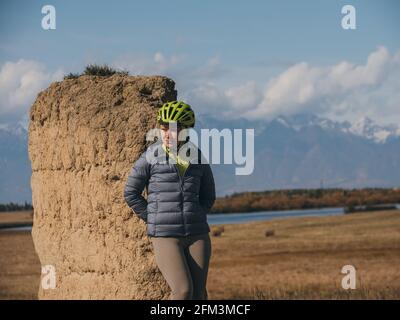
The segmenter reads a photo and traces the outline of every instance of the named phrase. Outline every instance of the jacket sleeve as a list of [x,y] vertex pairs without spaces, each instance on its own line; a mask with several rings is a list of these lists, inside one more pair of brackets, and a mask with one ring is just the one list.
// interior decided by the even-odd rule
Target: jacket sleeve
[[143,190],[147,186],[150,176],[150,165],[146,159],[145,151],[134,164],[128,176],[124,191],[124,197],[126,202],[131,209],[143,220],[147,223],[147,201],[142,195]]
[[207,164],[204,164],[204,172],[201,179],[201,182],[199,194],[199,199],[200,205],[204,207],[207,211],[208,212],[210,211],[214,203],[216,198],[215,189],[215,184],[213,174],[210,166],[207,162]]

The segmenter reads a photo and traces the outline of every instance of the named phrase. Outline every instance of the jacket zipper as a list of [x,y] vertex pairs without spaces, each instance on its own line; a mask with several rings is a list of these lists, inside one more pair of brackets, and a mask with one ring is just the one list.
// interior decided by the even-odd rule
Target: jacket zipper
[[173,166],[179,178],[180,182],[179,182],[181,193],[181,200],[182,208],[181,206],[182,217],[184,225],[185,235],[186,237],[186,232],[187,232],[185,219],[183,209],[184,196],[183,192],[183,188],[184,178],[187,171],[188,171],[191,164],[189,161],[189,164],[182,177],[181,176],[177,167],[177,164],[173,164]]
[[[184,178],[187,171],[188,171],[191,164],[190,160],[189,163],[189,164],[184,173],[182,177],[181,176],[179,172],[179,170],[177,166],[177,163],[172,164],[176,173],[177,173],[179,179],[180,193],[181,197],[181,201],[182,207],[181,205],[182,220],[183,220],[185,236],[186,236],[186,230],[187,232],[186,224],[183,211],[183,200],[184,202],[183,186]],[[168,159],[170,158],[170,155],[166,152]],[[177,161],[177,159],[173,159],[175,160],[176,163]],[[168,161],[169,163],[169,160]]]

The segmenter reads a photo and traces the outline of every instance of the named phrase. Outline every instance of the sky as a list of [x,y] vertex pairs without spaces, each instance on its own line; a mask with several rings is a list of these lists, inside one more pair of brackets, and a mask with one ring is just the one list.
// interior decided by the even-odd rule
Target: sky
[[[393,0],[333,1],[304,0],[254,1],[196,1],[192,0],[148,1],[16,1],[1,1],[0,8],[0,123],[21,121],[26,123],[28,112],[38,93],[54,81],[60,81],[65,74],[80,72],[90,63],[105,64],[128,71],[133,75],[166,75],[175,80],[179,98],[189,102],[196,112],[225,118],[270,119],[277,116],[307,112],[337,120],[355,121],[366,115],[380,124],[400,123],[400,1]],[[56,12],[56,30],[43,30],[41,23],[45,14],[41,13],[43,5],[54,5]],[[342,29],[342,7],[349,4],[356,9],[356,29]]]

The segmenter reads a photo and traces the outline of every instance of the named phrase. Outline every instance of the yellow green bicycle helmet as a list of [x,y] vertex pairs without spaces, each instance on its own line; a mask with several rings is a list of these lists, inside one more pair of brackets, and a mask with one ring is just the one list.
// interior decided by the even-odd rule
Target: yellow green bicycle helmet
[[193,111],[190,105],[181,101],[171,101],[163,104],[161,108],[158,110],[157,119],[157,123],[163,123],[176,122],[184,128],[194,127],[195,121],[195,116]]

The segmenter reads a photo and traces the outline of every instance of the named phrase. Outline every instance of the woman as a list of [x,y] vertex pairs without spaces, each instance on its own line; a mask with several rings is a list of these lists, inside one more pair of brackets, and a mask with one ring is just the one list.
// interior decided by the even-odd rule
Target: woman
[[[211,252],[211,241],[209,235],[210,229],[206,218],[215,200],[215,186],[212,171],[209,164],[205,163],[200,150],[196,148],[196,162],[178,157],[180,148],[186,141],[177,141],[180,130],[194,127],[195,121],[194,113],[191,106],[181,101],[166,102],[158,111],[157,120],[161,132],[162,141],[154,143],[144,152],[134,164],[128,177],[124,192],[125,199],[130,208],[142,219],[147,223],[147,233],[151,240],[154,250],[156,262],[160,270],[171,289],[170,300],[207,299],[206,283]],[[146,152],[154,153],[153,161],[147,161]],[[147,201],[141,194],[147,186]],[[168,126],[173,122],[174,126]],[[175,126],[178,130],[172,130]]]

